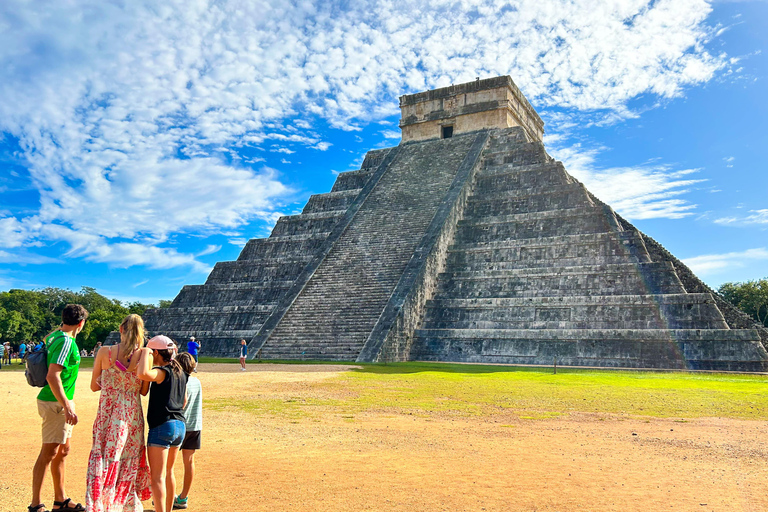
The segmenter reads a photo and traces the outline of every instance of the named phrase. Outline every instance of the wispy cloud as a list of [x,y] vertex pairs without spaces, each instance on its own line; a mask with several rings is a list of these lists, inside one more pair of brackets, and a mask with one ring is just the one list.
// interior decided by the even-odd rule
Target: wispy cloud
[[132,288],[136,288],[143,285],[148,283],[149,281],[149,279],[145,279],[132,285]]
[[714,221],[716,224],[735,226],[758,225],[768,225],[768,209],[762,209],[758,210],[749,210],[750,215],[739,217],[732,216],[719,218]]
[[[252,167],[260,158],[232,158],[242,149],[280,140],[323,150],[329,148],[312,129],[312,119],[352,132],[397,112],[397,95],[494,75],[510,73],[535,105],[605,112],[605,119],[632,117],[628,102],[642,94],[663,98],[677,97],[688,87],[707,81],[728,64],[727,56],[709,54],[705,45],[715,32],[705,21],[712,7],[704,0],[584,3],[565,0],[521,0],[513,8],[485,0],[405,2],[304,2],[225,0],[213,3],[200,0],[139,1],[118,3],[84,0],[39,5],[21,0],[5,0],[0,8],[0,131],[13,135],[41,200],[38,212],[21,217],[0,216],[0,246],[10,251],[36,243],[65,242],[71,244],[70,255],[120,266],[145,265],[161,268],[182,264],[204,269],[194,256],[161,246],[172,233],[217,233],[271,214],[289,190],[270,169]],[[656,210],[644,210],[625,197],[626,210],[642,215],[685,215],[687,205],[672,197],[686,179],[661,177],[667,170],[641,171],[644,180],[662,182]]]
[[221,248],[221,245],[217,245],[209,244],[211,245],[207,245],[205,249],[197,253],[198,257],[211,254],[218,252]]
[[597,156],[607,148],[586,148],[580,143],[567,144],[571,141],[566,137],[559,139],[555,137],[554,143],[548,146],[548,152],[563,162],[568,172],[580,181],[596,196],[629,220],[657,218],[681,218],[691,215],[696,206],[682,197],[692,186],[705,180],[691,178],[697,169],[675,169],[670,165],[646,164],[630,167],[598,168],[596,164]]
[[24,250],[11,252],[0,250],[0,263],[8,263],[24,265],[32,265],[56,263],[61,263],[63,262],[59,259],[32,253]]
[[706,276],[718,274],[722,271],[736,267],[744,267],[748,265],[753,265],[762,262],[768,262],[768,249],[764,248],[755,248],[740,252],[733,252],[720,254],[704,255],[685,259],[681,261],[690,268],[695,273],[702,276]]

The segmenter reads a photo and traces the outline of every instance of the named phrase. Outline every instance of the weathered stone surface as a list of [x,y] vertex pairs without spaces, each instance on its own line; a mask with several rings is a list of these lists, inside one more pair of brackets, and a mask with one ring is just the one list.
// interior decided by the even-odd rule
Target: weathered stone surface
[[[300,215],[281,217],[269,238],[249,240],[236,261],[217,264],[204,285],[184,287],[169,308],[147,312],[147,328],[181,339],[193,335],[203,340],[204,354],[236,355],[239,338],[249,339],[250,354],[266,358],[317,359],[373,361],[418,360],[631,367],[763,371],[768,365],[768,333],[712,291],[678,260],[596,198],[546,153],[535,123],[525,128],[500,128],[412,142],[368,153],[360,170],[340,174],[330,193],[313,195]],[[456,94],[470,94],[477,83],[401,101],[416,118],[403,120],[404,126],[428,127],[450,119],[451,109],[475,123],[495,99],[476,94],[473,105],[455,103]],[[530,123],[538,119],[525,112]]]

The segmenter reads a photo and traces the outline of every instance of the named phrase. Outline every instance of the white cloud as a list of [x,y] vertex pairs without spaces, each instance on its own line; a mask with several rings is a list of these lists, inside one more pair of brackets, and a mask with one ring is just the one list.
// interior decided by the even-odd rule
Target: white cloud
[[[191,265],[202,270],[195,258],[160,246],[172,233],[187,232],[216,233],[272,214],[277,199],[290,192],[270,170],[242,167],[261,158],[224,159],[235,149],[277,139],[326,150],[327,143],[311,130],[313,116],[343,130],[359,130],[361,125],[397,113],[397,95],[489,76],[510,74],[535,105],[603,111],[606,120],[633,116],[626,103],[644,93],[665,98],[679,96],[686,87],[705,82],[729,63],[726,56],[710,54],[704,47],[715,31],[704,23],[712,7],[704,0],[640,0],[592,2],[521,0],[513,8],[488,0],[404,2],[304,2],[224,0],[212,4],[204,0],[137,1],[117,3],[88,0],[48,3],[44,7],[22,0],[5,0],[0,9],[0,130],[17,138],[32,180],[42,199],[38,213],[22,218],[0,217],[0,237],[4,248],[62,240],[72,244],[71,254],[116,265]],[[662,177],[666,170],[644,169],[641,178],[662,188],[650,211],[625,198],[626,210],[652,216],[685,214],[688,205],[673,196],[686,180]]]
[[725,217],[717,219],[714,222],[718,224],[725,225],[741,226],[748,225],[768,225],[768,209],[762,209],[758,210],[749,210],[750,215],[742,217]]
[[143,285],[148,283],[149,281],[149,279],[145,279],[132,285],[132,288],[136,288]]
[[313,147],[313,148],[321,151],[325,151],[330,148],[331,145],[332,147],[332,144],[328,142],[319,142],[319,143],[311,147]]
[[212,245],[207,245],[205,249],[197,254],[198,257],[218,252],[221,248],[221,245],[214,245],[210,244]]
[[397,139],[401,138],[401,133],[397,131],[393,130],[383,130],[379,132],[384,138],[389,139]]
[[740,252],[733,252],[721,254],[706,255],[683,259],[682,262],[690,268],[695,273],[702,276],[714,275],[726,270],[768,261],[768,250],[765,248],[755,248]]
[[10,263],[24,265],[30,264],[35,265],[39,264],[62,263],[61,260],[43,255],[31,253],[24,250],[8,251],[0,250],[0,263]]
[[705,180],[691,179],[690,175],[696,173],[697,169],[674,170],[670,166],[661,164],[648,164],[631,167],[622,167],[598,169],[595,164],[596,156],[606,148],[586,149],[579,143],[568,146],[561,146],[561,140],[556,137],[554,142],[548,149],[549,153],[562,161],[568,172],[584,184],[590,192],[629,220],[657,218],[680,218],[692,215],[696,205],[680,197],[688,191],[687,187]]
[[724,157],[723,160],[726,164],[727,169],[728,168],[732,168],[733,167],[733,163],[735,159],[735,157],[731,156],[729,157]]

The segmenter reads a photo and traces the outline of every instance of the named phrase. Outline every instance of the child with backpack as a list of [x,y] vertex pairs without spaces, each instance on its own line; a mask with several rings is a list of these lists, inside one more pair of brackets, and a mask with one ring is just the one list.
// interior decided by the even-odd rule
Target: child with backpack
[[186,431],[183,410],[185,404],[187,377],[176,358],[176,346],[170,338],[160,335],[152,338],[142,350],[137,370],[139,379],[151,382],[147,412],[148,436],[146,444],[155,512],[167,512],[172,510],[175,493],[175,478],[173,470],[174,463]]
[[184,410],[186,433],[181,449],[184,466],[184,482],[182,492],[174,500],[173,509],[186,509],[188,505],[188,496],[194,476],[195,470],[194,458],[196,451],[200,449],[201,445],[202,415],[202,391],[199,379],[191,375],[195,370],[197,363],[189,353],[183,353],[178,356],[179,363],[187,376],[187,400]]

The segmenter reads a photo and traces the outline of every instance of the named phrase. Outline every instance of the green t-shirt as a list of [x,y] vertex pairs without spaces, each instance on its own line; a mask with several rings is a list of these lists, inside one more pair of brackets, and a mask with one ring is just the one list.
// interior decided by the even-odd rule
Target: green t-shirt
[[[70,400],[74,398],[75,385],[79,370],[80,359],[79,351],[74,338],[61,331],[56,331],[45,338],[45,342],[47,350],[47,359],[48,365],[55,364],[65,367],[60,374],[66,397]],[[50,388],[47,382],[36,398],[42,401],[56,402],[56,398]]]

